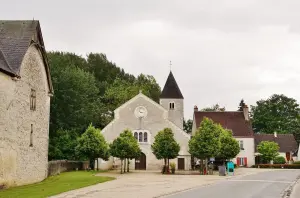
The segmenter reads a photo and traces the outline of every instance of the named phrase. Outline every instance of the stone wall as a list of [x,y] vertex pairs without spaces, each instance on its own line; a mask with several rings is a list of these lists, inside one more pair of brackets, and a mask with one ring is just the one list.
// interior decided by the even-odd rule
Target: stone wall
[[61,160],[57,160],[55,161],[49,161],[48,166],[48,176],[58,175],[59,174],[63,172],[73,171],[78,170],[87,170],[89,165],[89,162],[87,161],[75,161]]
[[[41,53],[35,46],[30,46],[23,59],[20,72],[21,79],[14,80],[9,76],[0,72],[0,147],[0,184],[4,184],[8,186],[28,184],[40,181],[47,177],[48,161],[48,148],[50,99],[46,74]],[[36,89],[36,111],[30,110],[30,97],[31,89]],[[30,145],[31,124],[33,131],[32,136],[33,146]]]

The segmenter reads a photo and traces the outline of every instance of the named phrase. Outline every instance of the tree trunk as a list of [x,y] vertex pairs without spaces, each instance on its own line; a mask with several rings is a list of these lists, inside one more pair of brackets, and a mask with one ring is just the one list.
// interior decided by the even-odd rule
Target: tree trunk
[[206,158],[205,162],[205,166],[206,176],[208,173],[208,158]]
[[123,166],[122,168],[123,164],[123,160],[121,158],[121,173],[122,175]]
[[163,174],[167,172],[167,160],[168,159],[164,158],[164,163]]
[[99,169],[99,158],[97,158],[97,172]]
[[124,160],[124,174],[126,171],[126,157]]
[[203,175],[204,174],[203,169],[203,160],[201,158],[200,163],[200,174]]
[[90,159],[90,164],[89,165],[91,170],[94,170],[94,165],[95,159]]
[[127,160],[127,172],[129,172],[129,166],[130,162],[129,161],[129,157]]

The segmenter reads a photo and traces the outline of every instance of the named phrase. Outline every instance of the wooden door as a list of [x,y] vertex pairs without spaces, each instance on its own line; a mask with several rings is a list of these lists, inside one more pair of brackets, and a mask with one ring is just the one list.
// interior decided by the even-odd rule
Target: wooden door
[[185,162],[184,158],[178,158],[178,170],[184,170],[185,168]]
[[146,155],[143,153],[141,153],[140,157],[136,159],[135,160],[135,169],[138,170],[146,170]]

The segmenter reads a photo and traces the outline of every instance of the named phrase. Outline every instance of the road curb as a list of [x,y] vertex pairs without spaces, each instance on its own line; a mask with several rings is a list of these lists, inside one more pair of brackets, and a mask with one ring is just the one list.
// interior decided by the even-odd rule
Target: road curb
[[290,198],[291,195],[294,187],[300,180],[300,174],[293,183],[286,188],[283,194],[282,198]]

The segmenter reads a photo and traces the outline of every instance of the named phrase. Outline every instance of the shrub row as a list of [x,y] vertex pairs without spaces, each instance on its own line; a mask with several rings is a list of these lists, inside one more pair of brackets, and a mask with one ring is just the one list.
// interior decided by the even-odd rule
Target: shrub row
[[300,164],[256,164],[258,165],[253,165],[254,168],[276,168],[291,169],[300,169]]

